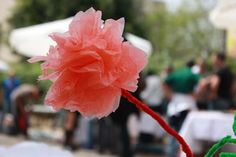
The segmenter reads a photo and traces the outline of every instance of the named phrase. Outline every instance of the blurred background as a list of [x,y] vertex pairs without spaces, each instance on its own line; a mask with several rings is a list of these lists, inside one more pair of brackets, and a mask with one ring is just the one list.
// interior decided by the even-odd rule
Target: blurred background
[[[50,85],[50,81],[38,81],[37,79],[41,72],[39,63],[30,64],[26,61],[31,57],[39,55],[46,55],[50,44],[54,44],[48,36],[51,32],[65,32],[73,16],[79,11],[84,11],[91,7],[103,11],[103,19],[113,18],[118,19],[124,16],[126,22],[124,36],[130,43],[144,51],[149,57],[148,64],[145,69],[140,75],[139,88],[133,95],[140,99],[158,113],[177,131],[181,134],[190,146],[196,156],[203,156],[210,147],[221,138],[228,134],[233,135],[232,125],[235,107],[236,31],[236,2],[232,0],[69,0],[0,0],[0,81],[1,85],[0,102],[0,155],[12,151],[16,152],[12,146],[23,148],[30,148],[38,145],[48,151],[56,151],[51,149],[56,147],[60,157],[67,156],[80,157],[84,156],[93,157],[133,157],[166,156],[170,157],[185,156],[180,150],[177,142],[166,134],[150,117],[140,112],[122,98],[118,111],[105,118],[99,119],[86,119],[78,113],[72,113],[62,110],[57,112],[48,106],[44,105],[43,99]],[[224,147],[222,151],[234,151],[235,147],[231,145]],[[64,150],[69,154],[63,154]]]

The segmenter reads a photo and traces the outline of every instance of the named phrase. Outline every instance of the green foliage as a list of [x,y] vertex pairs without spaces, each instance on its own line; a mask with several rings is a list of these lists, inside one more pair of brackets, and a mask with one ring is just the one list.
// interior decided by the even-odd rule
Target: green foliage
[[[236,69],[236,65],[235,58],[228,58],[227,61],[227,65],[231,67],[232,69]],[[236,70],[232,71],[236,74],[235,71]]]
[[[214,28],[209,21],[208,16],[209,8],[204,7],[204,2],[200,1],[190,1],[193,3],[190,5],[187,3],[183,3],[181,7],[175,12],[170,12],[163,8],[158,8],[153,12],[147,14],[145,20],[146,26],[146,30],[148,30],[148,39],[153,43],[154,47],[154,53],[150,61],[150,68],[154,68],[158,71],[158,69],[171,63],[172,65],[179,66],[183,65],[187,60],[194,58],[202,57],[207,58],[212,52],[219,51],[223,49],[223,45],[222,32]],[[192,5],[195,8],[191,8]]]
[[0,22],[0,43],[1,45],[3,35],[2,26]]
[[111,18],[118,19],[124,16],[127,22],[125,30],[139,34],[144,34],[144,30],[140,24],[139,17],[136,16],[136,10],[140,7],[141,3],[136,3],[142,0],[70,0],[68,3],[68,0],[17,0],[16,5],[13,9],[13,13],[9,21],[13,28],[23,27],[37,24],[55,20],[62,19],[73,16],[80,10],[84,11],[91,7],[97,9],[102,10],[104,19]]
[[70,0],[68,3],[68,0],[20,0],[16,1],[16,4],[13,9],[13,13],[9,21],[12,26],[17,28],[46,22],[73,16],[79,11],[77,10],[85,10],[90,7],[88,6],[93,6],[96,8],[97,4],[97,0]]

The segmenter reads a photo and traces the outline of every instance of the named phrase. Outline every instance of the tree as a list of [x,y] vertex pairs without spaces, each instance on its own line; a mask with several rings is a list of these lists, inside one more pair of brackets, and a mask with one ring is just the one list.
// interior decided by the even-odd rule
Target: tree
[[162,9],[158,8],[152,13],[148,14],[146,20],[148,33],[148,37],[152,42],[154,46],[154,54],[151,58],[150,62],[149,67],[158,71],[166,65],[171,63],[176,65],[180,65],[184,63],[188,60],[192,58],[196,58],[200,56],[208,57],[211,52],[218,50],[222,50],[222,32],[214,28],[208,20],[209,8],[205,6],[204,1],[191,1],[191,3],[185,3],[190,1],[188,0],[182,4],[180,8],[174,12],[170,12],[163,8]]
[[0,23],[0,45],[2,41],[2,37],[3,35],[2,32],[3,34],[2,29],[2,25]]
[[125,16],[126,22],[126,26],[125,30],[131,32],[138,34],[144,34],[142,27],[139,23],[140,23],[139,17],[142,12],[141,11],[138,18],[136,15],[136,10],[141,7],[141,0],[70,0],[68,3],[68,0],[17,0],[14,8],[13,9],[13,13],[9,21],[12,27],[15,28],[28,26],[46,22],[52,21],[69,17],[73,16],[80,10],[84,11],[91,7],[93,7],[96,9],[102,10],[103,14],[103,19],[112,18],[117,19]]
[[16,28],[21,27],[42,23],[59,19],[61,19],[75,15],[78,10],[84,10],[88,8],[88,6],[97,6],[97,1],[95,0],[71,0],[68,4],[68,0],[19,0],[15,2],[17,3],[13,9],[13,13],[10,19],[9,20],[11,25]]

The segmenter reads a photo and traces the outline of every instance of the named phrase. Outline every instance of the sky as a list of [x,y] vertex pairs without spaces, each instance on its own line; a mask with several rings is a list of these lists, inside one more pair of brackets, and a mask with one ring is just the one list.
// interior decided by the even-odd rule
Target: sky
[[170,11],[175,11],[180,5],[182,1],[183,0],[151,0],[153,1],[157,1],[166,2],[167,6]]
[[168,9],[172,11],[173,11],[177,10],[175,9],[179,7],[178,6],[181,4],[182,0],[151,0],[153,1],[157,1],[166,2],[167,4]]
[[181,3],[182,0],[163,0],[166,1],[167,5],[168,3],[168,8],[171,10],[175,10]]
[[[167,3],[167,6],[170,11],[174,11],[182,4],[180,3],[184,0],[155,0],[158,1],[163,1]],[[206,7],[212,8],[216,2],[216,0],[202,0],[205,4]],[[195,0],[189,0],[190,4],[191,4],[192,1],[193,3],[193,5]]]

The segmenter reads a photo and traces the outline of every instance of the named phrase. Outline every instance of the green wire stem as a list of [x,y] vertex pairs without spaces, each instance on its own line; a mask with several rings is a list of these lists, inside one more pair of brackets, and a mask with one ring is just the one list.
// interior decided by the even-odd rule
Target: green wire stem
[[[212,146],[208,152],[204,157],[212,157],[217,151],[219,149],[226,144],[230,143],[231,144],[236,144],[236,139],[231,138],[231,136],[226,136],[217,143]],[[226,152],[222,153],[221,152],[220,157],[236,157],[236,154],[230,153],[224,153]],[[235,112],[233,127],[232,126],[235,135],[236,137],[236,114]]]

